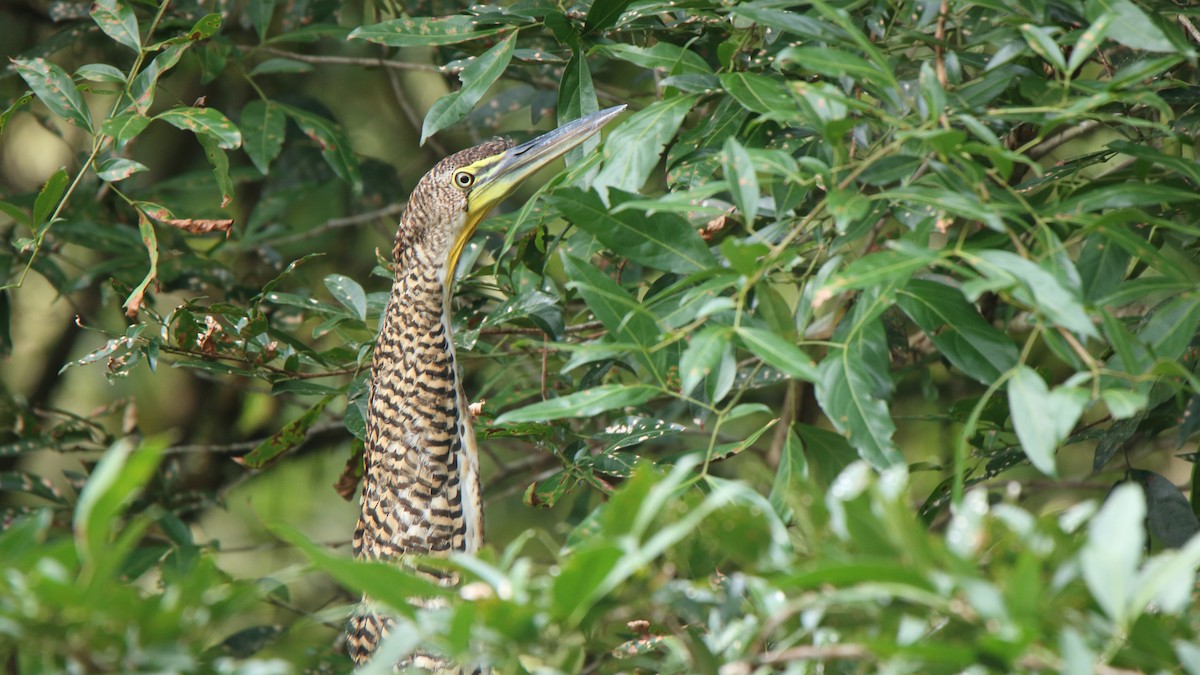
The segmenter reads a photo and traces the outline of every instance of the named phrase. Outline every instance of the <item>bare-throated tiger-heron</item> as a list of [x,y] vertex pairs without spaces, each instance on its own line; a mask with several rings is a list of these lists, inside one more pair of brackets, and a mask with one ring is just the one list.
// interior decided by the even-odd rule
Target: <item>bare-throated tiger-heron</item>
[[[475,552],[482,544],[483,520],[477,452],[467,398],[463,393],[452,340],[450,300],[457,261],[480,221],[524,179],[587,139],[626,107],[619,106],[593,113],[518,146],[505,139],[492,140],[454,154],[440,161],[414,188],[399,223],[393,252],[396,271],[374,354],[370,384],[360,518],[352,540],[357,558],[400,562],[408,554],[444,556],[456,551]],[[348,648],[357,665],[367,661],[391,628],[393,618],[367,598],[348,626]],[[447,658],[418,651],[396,665],[446,672],[455,670]]]

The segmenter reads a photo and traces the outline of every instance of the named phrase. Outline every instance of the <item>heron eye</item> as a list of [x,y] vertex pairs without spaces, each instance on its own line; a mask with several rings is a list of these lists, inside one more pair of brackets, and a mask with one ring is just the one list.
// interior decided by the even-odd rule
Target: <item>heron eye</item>
[[471,187],[475,179],[474,175],[465,171],[459,171],[454,174],[453,178],[454,184],[458,187],[463,189]]

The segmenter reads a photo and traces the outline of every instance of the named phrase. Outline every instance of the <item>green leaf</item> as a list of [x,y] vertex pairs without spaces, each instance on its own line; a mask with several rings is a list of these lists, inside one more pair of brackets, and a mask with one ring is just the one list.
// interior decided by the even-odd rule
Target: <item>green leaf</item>
[[188,31],[185,36],[188,41],[195,42],[211,38],[220,28],[222,24],[222,14],[218,13],[210,13],[198,19]]
[[261,174],[267,175],[271,164],[281,151],[285,136],[286,117],[281,107],[273,102],[259,99],[249,103],[243,108],[240,123],[241,130],[243,134],[243,148]]
[[288,105],[278,104],[287,115],[292,118],[304,133],[318,145],[325,160],[339,178],[350,184],[355,194],[361,194],[363,185],[358,163],[348,138],[337,124],[327,119]]
[[888,408],[891,385],[886,335],[878,318],[870,318],[869,298],[860,299],[861,315],[854,321],[844,320],[847,325],[854,324],[853,339],[841,347],[832,348],[817,369],[818,377],[814,383],[818,402],[833,426],[844,435],[866,461],[879,470],[904,463],[904,457],[895,446],[892,437],[896,429]]
[[[688,221],[674,213],[659,213],[648,216],[627,211],[611,213],[594,190],[585,192],[577,188],[566,188],[555,191],[546,200],[576,226],[594,236],[603,244],[619,255],[650,267],[684,274],[701,271],[716,266],[716,261],[706,244]],[[626,195],[614,194],[612,198],[615,208]]]
[[1056,27],[1039,27],[1025,24],[1018,27],[1032,51],[1060,72],[1066,71],[1066,64],[1061,50],[1053,36],[1060,30]]
[[151,121],[149,117],[136,112],[127,112],[106,119],[101,126],[101,132],[113,138],[117,148],[122,148],[145,129]]
[[1066,72],[1072,73],[1090,58],[1106,37],[1115,17],[1112,13],[1105,12],[1092,19],[1092,25],[1080,33],[1067,63]]
[[367,308],[366,294],[361,286],[354,279],[338,274],[333,274],[325,277],[324,283],[335,299],[353,313],[359,319],[365,321]]
[[638,359],[643,363],[651,374],[660,377],[665,373],[667,365],[664,351],[653,352],[661,332],[654,317],[642,303],[636,301],[614,281],[602,272],[586,262],[568,255],[563,255],[564,266],[569,280],[567,286],[578,291],[596,318],[602,322],[616,341],[635,346]]
[[154,101],[158,79],[178,63],[187,45],[179,44],[169,46],[160,53],[150,64],[137,74],[129,88],[130,102],[120,113],[131,111],[145,115]]
[[334,397],[330,396],[325,396],[301,415],[264,441],[240,459],[240,463],[249,468],[254,469],[262,468],[285,452],[298,446],[306,440],[308,430],[318,421],[323,410]]
[[107,182],[117,182],[129,177],[135,173],[149,170],[149,168],[139,162],[125,158],[109,158],[101,162],[97,170],[98,177]]
[[1166,477],[1154,472],[1138,469],[1130,471],[1132,478],[1142,485],[1145,492],[1147,509],[1146,526],[1156,545],[1173,549],[1184,547],[1200,530],[1200,521],[1184,494]]
[[819,47],[802,47],[792,46],[782,50],[774,57],[777,68],[790,64],[795,64],[805,71],[813,72],[831,78],[847,77],[881,85],[896,86],[894,78],[890,72],[882,72],[870,62],[853,53],[827,46]]
[[155,116],[153,119],[163,121],[180,129],[190,131],[198,135],[204,134],[212,136],[216,140],[219,147],[223,149],[236,149],[242,144],[241,132],[224,114],[213,108],[180,107],[168,110]]
[[137,19],[132,9],[120,0],[96,0],[91,4],[90,11],[91,17],[104,33],[117,42],[137,52],[141,51],[141,39]]
[[162,439],[150,439],[135,447],[130,439],[123,439],[111,445],[92,472],[79,496],[73,519],[73,527],[80,556],[95,565],[110,544],[118,516],[152,476],[162,457],[167,445]]
[[277,0],[248,0],[246,7],[246,12],[250,19],[251,23],[259,37],[260,41],[266,39]]
[[689,95],[655,102],[625,119],[609,133],[604,143],[604,164],[591,185],[603,193],[609,187],[637,193],[658,165],[664,148],[674,137],[687,114],[696,103],[697,96]]
[[203,148],[206,156],[212,168],[212,172],[218,189],[222,195],[221,208],[226,207],[232,199],[234,194],[234,189],[229,170],[228,157],[219,145],[219,141],[212,135],[201,133],[195,137]]
[[679,365],[681,382],[680,393],[687,396],[717,368],[728,345],[730,329],[723,326],[710,326],[693,335],[687,348],[682,354]]
[[482,54],[475,58],[460,72],[459,77],[463,85],[460,90],[446,95],[437,100],[426,114],[422,128],[420,142],[422,146],[427,138],[461,120],[471,111],[488,90],[504,72],[511,60],[516,43],[517,32],[515,31]]
[[751,72],[739,71],[728,73],[724,73],[719,76],[723,88],[748,110],[778,121],[787,121],[796,120],[799,116],[797,100],[791,94],[784,83],[776,78]]
[[586,16],[584,24],[584,33],[601,31],[613,25],[620,16],[626,7],[630,4],[631,0],[593,0]]
[[[411,617],[416,611],[412,598],[435,598],[454,593],[454,589],[434,583],[417,571],[391,562],[366,562],[353,560],[347,557],[332,555],[313,543],[301,532],[285,525],[276,525],[271,528],[279,537],[289,542],[304,553],[313,566],[327,573],[350,591],[367,594],[374,601],[382,603],[392,610]],[[417,559],[410,559],[414,566],[419,563]]]
[[1021,365],[1014,372],[1007,385],[1009,407],[1013,425],[1023,449],[1035,467],[1049,476],[1056,476],[1055,453],[1058,447],[1070,434],[1083,411],[1087,400],[1087,393],[1074,387],[1057,387],[1052,393],[1037,372],[1027,366]]
[[126,80],[126,74],[112,65],[100,63],[94,63],[81,66],[75,71],[75,77],[85,79],[91,81],[124,84]]
[[479,27],[480,19],[464,15],[441,17],[401,18],[358,28],[350,32],[349,39],[360,39],[394,47],[427,46],[454,44],[492,35],[512,28],[504,26]]
[[[560,125],[598,111],[599,106],[586,56],[577,48],[564,68],[557,95],[557,121]],[[567,166],[577,165],[594,152],[601,142],[600,135],[596,134],[568,152],[563,158]]]
[[854,261],[832,277],[818,292],[817,298],[828,298],[847,290],[879,287],[906,282],[912,274],[929,266],[937,257],[937,252],[898,240],[890,242],[889,250],[871,253]]
[[32,213],[32,225],[34,229],[39,229],[48,224],[49,219],[54,212],[63,196],[70,179],[64,169],[58,169],[47,181],[37,195]]
[[1089,315],[1083,305],[1079,290],[1065,287],[1056,276],[1036,263],[1011,252],[1002,250],[984,250],[973,254],[975,266],[986,276],[1001,282],[1013,290],[1013,295],[1020,301],[1029,305],[1050,322],[1068,329],[1083,337],[1098,337]]
[[712,69],[698,53],[666,42],[659,42],[649,47],[643,47],[621,43],[601,45],[596,49],[607,56],[629,62],[646,69],[661,69],[671,74],[713,75]]
[[819,377],[817,367],[811,358],[792,342],[768,330],[743,326],[738,326],[737,335],[744,346],[770,366],[790,377],[810,382],[816,382]]
[[496,419],[496,424],[528,422],[540,422],[570,417],[583,417],[592,416],[614,409],[640,405],[663,393],[660,389],[653,386],[640,384],[636,385],[611,384],[580,391],[561,397],[538,402],[505,413]]
[[802,487],[808,475],[808,466],[804,447],[799,437],[794,429],[788,429],[783,449],[768,498],[779,517],[786,522],[791,520],[795,509],[803,504]]
[[1145,541],[1144,520],[1146,513],[1146,502],[1142,489],[1133,483],[1124,483],[1114,488],[1099,511],[1088,524],[1088,537],[1079,555],[1083,578],[1092,595],[1105,613],[1120,626],[1125,626],[1129,617],[1129,600],[1134,592],[1134,584]]
[[264,61],[258,64],[250,71],[250,75],[255,76],[259,76],[268,74],[289,73],[304,73],[311,72],[314,68],[311,64],[304,62],[286,58],[273,58]]
[[57,65],[42,58],[28,59],[13,59],[12,64],[37,97],[52,113],[89,132],[93,131],[90,113],[82,97],[70,76]]
[[1019,350],[1010,338],[981,317],[975,307],[966,301],[960,291],[948,285],[929,280],[911,279],[899,295],[896,303],[927,335],[942,354],[956,367],[983,384],[991,384],[1016,365],[1019,357]]
[[138,212],[139,230],[143,244],[146,248],[149,259],[149,269],[141,282],[127,297],[123,305],[127,317],[131,318],[135,317],[143,304],[145,292],[151,282],[158,276],[158,245],[154,226],[143,210],[139,208]]
[[1096,21],[1102,13],[1111,14],[1114,22],[1119,28],[1109,33],[1108,37],[1121,44],[1134,49],[1152,52],[1174,52],[1177,48],[1158,25],[1137,5],[1129,0],[1090,0],[1086,5],[1089,20]]
[[725,176],[738,209],[743,215],[747,227],[752,227],[756,218],[760,192],[756,172],[749,155],[746,150],[737,140],[735,136],[730,136],[725,140],[723,152],[723,165]]

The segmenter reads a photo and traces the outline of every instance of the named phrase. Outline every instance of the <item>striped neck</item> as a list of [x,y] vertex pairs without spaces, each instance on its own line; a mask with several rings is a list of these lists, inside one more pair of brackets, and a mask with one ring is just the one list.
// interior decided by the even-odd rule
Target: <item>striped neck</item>
[[447,554],[451,551],[475,551],[483,540],[477,452],[466,397],[462,394],[452,340],[444,269],[418,245],[398,249],[398,268],[374,355],[368,413],[362,510],[355,540],[356,555],[370,559],[390,559],[409,553]]

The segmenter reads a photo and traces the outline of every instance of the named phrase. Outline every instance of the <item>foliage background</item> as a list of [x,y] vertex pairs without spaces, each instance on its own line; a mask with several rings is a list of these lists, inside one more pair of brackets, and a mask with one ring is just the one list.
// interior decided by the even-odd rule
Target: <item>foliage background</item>
[[[419,643],[507,671],[848,672],[1200,670],[1192,597],[1200,550],[1195,534],[1196,339],[1200,318],[1197,13],[1192,5],[1125,0],[936,2],[519,2],[493,7],[441,3],[101,2],[3,5],[0,38],[10,59],[3,73],[0,334],[0,503],[3,507],[0,656],[9,672],[343,672],[350,666],[338,643],[341,621],[364,588],[414,619],[385,649],[396,655]],[[366,369],[388,286],[390,239],[408,189],[440,156],[500,132],[520,138],[617,102],[631,110],[557,174],[532,181],[476,238],[459,271],[455,334],[470,396],[485,401],[480,419],[490,550],[451,562],[465,577],[461,591],[430,590],[405,572],[346,560],[360,456]],[[406,597],[447,593],[448,607],[414,614]]]

